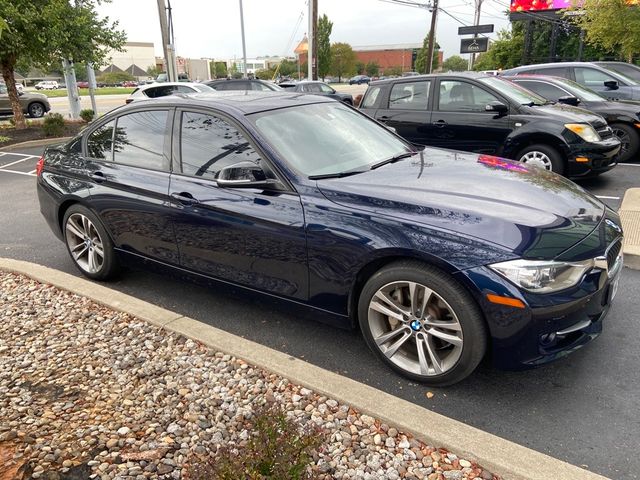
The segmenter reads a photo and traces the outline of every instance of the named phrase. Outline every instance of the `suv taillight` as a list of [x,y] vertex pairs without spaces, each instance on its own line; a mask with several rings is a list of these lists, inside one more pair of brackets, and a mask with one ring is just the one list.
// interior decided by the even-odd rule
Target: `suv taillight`
[[37,163],[36,168],[36,175],[39,176],[40,176],[43,170],[45,162],[44,158],[44,154],[43,156],[41,156]]

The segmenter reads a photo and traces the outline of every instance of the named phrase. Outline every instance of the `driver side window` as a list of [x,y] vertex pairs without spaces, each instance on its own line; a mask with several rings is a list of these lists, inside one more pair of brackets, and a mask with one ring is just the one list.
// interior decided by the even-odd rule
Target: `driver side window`
[[442,111],[457,112],[485,112],[486,105],[492,102],[498,101],[498,98],[485,90],[473,84],[462,81],[440,81],[440,92],[438,110]]
[[244,161],[249,161],[261,166],[261,159],[259,153],[254,150],[251,144],[241,131],[225,120],[213,115],[194,112],[183,112],[180,130],[180,146],[182,166],[182,172],[187,175],[215,179],[222,168]]

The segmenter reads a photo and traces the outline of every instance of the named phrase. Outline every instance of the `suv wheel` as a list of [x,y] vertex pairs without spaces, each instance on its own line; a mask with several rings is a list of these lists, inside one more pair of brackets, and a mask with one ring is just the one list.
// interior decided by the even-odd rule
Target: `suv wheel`
[[28,112],[31,118],[39,118],[45,115],[45,108],[43,104],[39,102],[32,102],[28,107]]
[[565,166],[563,159],[559,152],[550,146],[539,144],[527,147],[518,154],[516,159],[521,162],[551,171],[561,175],[564,172]]
[[640,148],[640,136],[636,130],[625,124],[611,124],[614,135],[622,142],[619,158],[619,162],[626,162],[630,160],[637,159]]
[[420,262],[406,261],[391,264],[374,274],[365,285],[359,298],[358,309],[359,323],[365,340],[371,350],[385,363],[397,372],[411,379],[435,386],[449,385],[460,381],[473,372],[485,354],[487,343],[487,333],[483,318],[478,306],[468,292],[443,271]]

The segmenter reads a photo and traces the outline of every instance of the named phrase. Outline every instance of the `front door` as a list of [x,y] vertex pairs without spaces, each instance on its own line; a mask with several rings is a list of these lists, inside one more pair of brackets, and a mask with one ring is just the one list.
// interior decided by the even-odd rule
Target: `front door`
[[431,115],[431,123],[432,145],[465,151],[489,154],[499,153],[501,147],[512,130],[512,123],[509,115],[499,115],[494,112],[486,112],[486,106],[492,102],[505,102],[483,87],[465,80],[440,80],[435,90],[437,95],[435,103],[436,107]]
[[277,178],[262,154],[244,132],[230,119],[218,114],[196,110],[178,112],[174,137],[177,165],[171,179],[170,190],[173,202],[175,229],[182,267],[216,278],[286,297],[306,299],[308,295],[308,272],[303,210],[299,196],[291,189],[267,191],[254,188],[220,188],[215,179],[221,168],[244,161],[249,161],[261,166],[267,178]]

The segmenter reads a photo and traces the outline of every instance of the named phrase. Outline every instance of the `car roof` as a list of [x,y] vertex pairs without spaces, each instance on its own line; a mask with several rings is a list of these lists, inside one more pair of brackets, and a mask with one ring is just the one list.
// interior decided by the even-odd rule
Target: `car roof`
[[385,79],[372,81],[369,85],[381,85],[389,83],[402,82],[414,82],[422,79],[445,78],[443,77],[452,78],[466,78],[470,79],[489,78],[494,78],[495,76],[485,74],[481,72],[456,72],[452,73],[447,73],[427,74],[406,76],[402,77],[388,78]]
[[524,70],[532,68],[557,68],[564,67],[587,66],[595,66],[600,68],[604,68],[592,62],[551,62],[553,63],[548,63],[534,64],[521,66],[506,70],[505,71],[509,71]]
[[140,100],[114,110],[120,112],[142,106],[170,106],[214,107],[223,112],[245,115],[295,106],[322,103],[332,103],[337,101],[328,97],[287,91],[279,92],[273,91],[269,92],[255,91],[212,91],[212,92],[188,94],[179,94],[151,99]]
[[140,90],[146,90],[150,88],[162,86],[187,86],[192,87],[202,85],[201,83],[189,82],[154,82],[154,83],[142,85],[140,86]]

